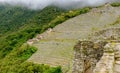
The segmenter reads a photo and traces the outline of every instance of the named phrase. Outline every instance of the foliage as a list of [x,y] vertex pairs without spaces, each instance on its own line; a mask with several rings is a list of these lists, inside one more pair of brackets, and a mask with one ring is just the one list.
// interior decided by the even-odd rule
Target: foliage
[[[29,39],[33,38],[36,34],[41,33],[41,29],[43,28],[43,25],[45,25],[49,23],[52,20],[58,15],[59,15],[63,12],[65,12],[64,10],[54,7],[48,7],[42,10],[35,11],[26,9],[27,8],[13,7],[0,6],[0,16],[1,18],[0,23],[0,35],[1,33],[0,40],[0,73],[36,73],[42,73],[46,72],[53,73],[62,73],[57,71],[62,69],[57,67],[52,67],[45,65],[40,65],[32,63],[25,62],[36,50],[36,48],[28,46],[23,44]],[[7,13],[10,13],[6,15],[5,14]],[[6,16],[2,17],[4,15]],[[11,22],[8,22],[9,21]],[[17,22],[18,21],[20,22]],[[9,28],[11,29],[8,29]]]
[[24,25],[25,21],[26,22],[37,13],[37,12],[33,10],[29,10],[26,8],[17,7],[13,7],[9,6],[11,7],[8,7],[4,6],[6,7],[2,6],[0,8],[0,19],[1,17],[0,22],[0,28],[1,26],[0,31],[1,29],[0,33],[4,33],[12,30],[16,30],[23,25]]
[[[0,54],[0,58],[3,58],[15,48],[16,49],[19,47],[29,39],[33,38],[36,34],[41,33],[41,29],[44,27],[42,26],[47,24],[52,20],[58,15],[63,12],[65,11],[55,7],[48,7],[42,10],[36,11],[35,13],[37,14],[32,13],[34,14],[34,17],[29,17],[29,19],[23,26],[19,27],[19,28],[18,30],[16,26],[16,28],[14,27],[11,28],[17,29],[13,31],[12,29],[10,32],[10,30],[5,33],[1,35],[0,40],[1,38],[0,43],[1,43],[0,46],[0,52],[3,52],[1,53]],[[14,8],[15,10],[13,11],[16,11],[15,14],[18,12],[20,12]],[[6,24],[4,23],[4,25],[8,25],[10,24]],[[13,26],[15,25],[11,24],[9,25]],[[19,20],[19,16],[18,18],[15,18]],[[16,24],[16,25],[20,25],[18,24],[20,23]],[[14,18],[11,19],[14,20]],[[12,22],[15,23],[17,22]],[[2,27],[0,28],[3,29]],[[4,29],[4,31],[5,30],[7,29]],[[26,12],[25,14],[27,14]],[[7,18],[6,16],[5,18]],[[5,22],[7,21],[3,21]],[[6,28],[8,27],[4,27]],[[23,12],[24,14],[24,11]],[[23,18],[24,20],[24,17]]]
[[66,11],[68,12],[61,13],[61,15],[59,15],[54,19],[50,22],[49,23],[49,24],[44,25],[42,29],[41,28],[41,32],[45,32],[43,31],[49,28],[52,28],[61,23],[65,21],[78,15],[86,13],[90,11],[91,9],[92,8],[87,8],[89,7],[81,9]]
[[59,67],[55,67],[57,68],[52,67],[42,64],[41,65],[28,62],[25,62],[32,54],[36,52],[37,49],[34,47],[30,46],[26,44],[23,45],[19,48],[17,50],[15,49],[8,55],[2,60],[0,60],[1,64],[0,62],[0,73],[61,73],[61,68]]
[[111,6],[115,7],[119,7],[120,6],[120,2],[115,2],[117,3],[112,3]]
[[64,13],[59,16],[53,20],[49,23],[50,27],[52,28],[58,24],[59,24],[65,21],[78,15],[83,14],[89,12],[91,8],[82,8],[84,9],[72,10],[66,13]]

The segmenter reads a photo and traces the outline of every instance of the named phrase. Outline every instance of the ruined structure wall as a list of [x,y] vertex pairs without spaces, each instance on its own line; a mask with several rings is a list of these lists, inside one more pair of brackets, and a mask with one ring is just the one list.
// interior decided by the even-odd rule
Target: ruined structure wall
[[93,70],[96,65],[97,62],[99,61],[103,54],[103,49],[102,45],[105,45],[105,42],[101,42],[103,43],[99,42],[95,43],[91,41],[79,41],[79,42],[74,48],[75,52],[73,53],[75,54],[74,59],[73,69],[73,73],[92,73]]
[[[76,46],[75,44],[74,51],[75,49],[74,54],[74,60],[73,69],[73,73],[120,73],[120,52],[119,54],[120,46],[120,40],[119,42],[120,38],[120,28],[111,28],[109,29],[102,30],[100,31],[95,33],[90,37],[91,41],[79,41],[79,44],[78,42]],[[107,49],[106,47],[107,45]]]

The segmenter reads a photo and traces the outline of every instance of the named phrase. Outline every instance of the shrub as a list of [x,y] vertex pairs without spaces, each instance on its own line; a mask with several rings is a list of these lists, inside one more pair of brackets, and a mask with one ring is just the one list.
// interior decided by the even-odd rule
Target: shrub
[[82,8],[84,9],[72,10],[66,13],[64,13],[59,16],[53,20],[49,23],[50,27],[52,28],[61,23],[65,21],[78,15],[83,14],[89,12],[91,8]]
[[111,6],[115,7],[119,7],[120,5],[120,3],[116,2],[117,3],[112,3]]

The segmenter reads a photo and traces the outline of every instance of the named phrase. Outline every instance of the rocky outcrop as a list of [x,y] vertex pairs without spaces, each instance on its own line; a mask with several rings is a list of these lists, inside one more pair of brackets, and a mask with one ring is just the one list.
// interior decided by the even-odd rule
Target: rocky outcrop
[[111,29],[106,29],[95,33],[91,39],[90,41],[79,41],[79,42],[74,48],[75,52],[74,50],[74,56],[75,54],[74,58],[73,69],[73,73],[120,73],[120,43],[119,39],[120,35],[118,31],[120,31],[120,28],[109,28]]
[[116,42],[111,42],[113,43],[109,43],[105,46],[104,51],[104,53],[101,59],[97,64],[93,72],[94,73],[120,73],[120,43]]
[[106,46],[104,47],[104,51],[103,55],[100,60],[96,65],[95,70],[94,68],[93,73],[114,73],[114,69],[113,71],[114,65],[114,45],[113,45],[110,43],[106,44]]

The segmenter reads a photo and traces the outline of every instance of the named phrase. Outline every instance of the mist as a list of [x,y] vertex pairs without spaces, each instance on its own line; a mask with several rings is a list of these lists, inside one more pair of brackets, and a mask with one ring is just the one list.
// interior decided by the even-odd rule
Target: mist
[[48,6],[52,5],[63,8],[67,9],[68,8],[72,8],[70,9],[77,8],[81,8],[91,6],[89,7],[94,7],[102,5],[106,3],[119,2],[120,2],[120,0],[0,0],[0,4],[8,4],[14,6],[18,5],[16,6],[22,6],[27,7],[31,9],[42,9]]

